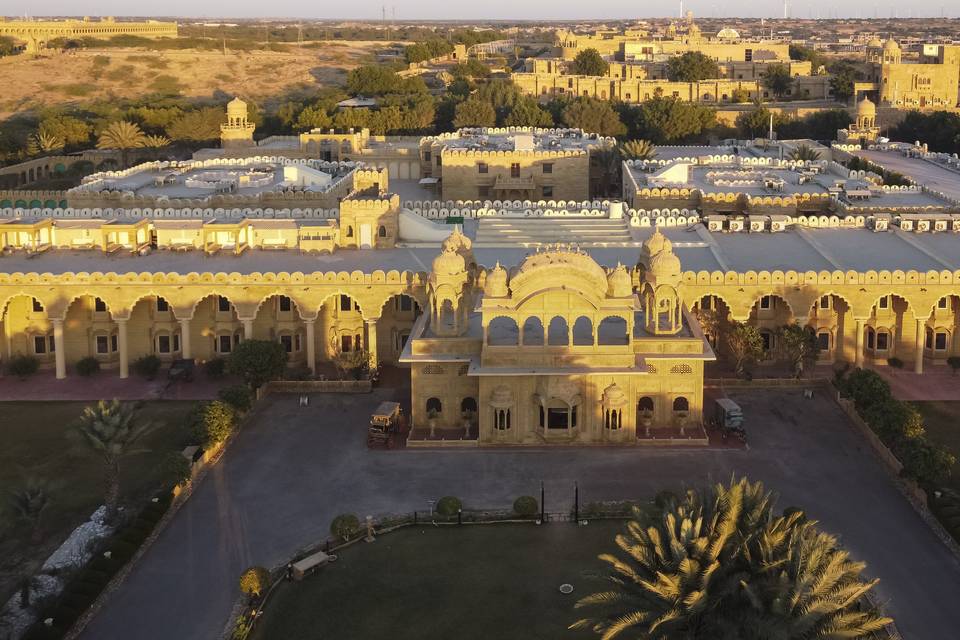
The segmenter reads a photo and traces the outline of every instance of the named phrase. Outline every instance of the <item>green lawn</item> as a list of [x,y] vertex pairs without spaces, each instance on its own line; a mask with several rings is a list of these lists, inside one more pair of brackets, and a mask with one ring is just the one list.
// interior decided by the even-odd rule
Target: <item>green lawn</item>
[[[101,504],[105,486],[101,459],[90,450],[73,428],[87,402],[2,402],[0,408],[0,496],[0,603],[14,590],[18,576],[35,570],[56,547]],[[122,468],[123,500],[139,502],[158,490],[163,468],[160,462],[169,452],[181,449],[188,437],[187,416],[196,402],[146,402],[140,412],[142,419],[154,422],[159,426],[144,437],[141,445],[150,451],[126,458]],[[47,483],[52,502],[43,516],[43,541],[38,545],[30,545],[28,528],[13,518],[9,505],[9,492],[20,486],[27,474]]]
[[[952,402],[941,401],[937,402],[919,402],[915,403],[923,416],[927,434],[931,440],[945,446],[960,460],[960,402]],[[954,464],[951,477],[946,484],[960,493],[960,464]]]
[[[286,582],[275,592],[254,634],[254,639],[293,638],[300,640],[344,638],[371,640],[420,640],[430,638],[519,640],[593,637],[590,633],[568,631],[566,627],[579,617],[573,606],[576,600],[605,586],[599,578],[607,566],[596,558],[599,553],[616,551],[614,536],[624,528],[623,521],[598,521],[582,527],[569,523],[552,523],[544,526],[526,525],[416,526],[385,535],[370,545],[362,542],[340,552],[338,560],[302,582]],[[570,582],[575,590],[570,596],[559,593],[559,585]]]

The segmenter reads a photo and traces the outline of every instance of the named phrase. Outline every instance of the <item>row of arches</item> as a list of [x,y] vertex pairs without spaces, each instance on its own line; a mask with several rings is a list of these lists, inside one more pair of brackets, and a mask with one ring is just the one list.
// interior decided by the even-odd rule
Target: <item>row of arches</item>
[[627,320],[619,316],[607,316],[599,322],[595,332],[593,321],[584,315],[576,318],[571,331],[566,318],[559,316],[552,317],[545,330],[543,320],[537,316],[528,316],[518,328],[517,320],[506,316],[497,316],[490,321],[485,330],[486,336],[485,343],[490,346],[584,346],[607,345],[625,345],[629,343],[628,325]]

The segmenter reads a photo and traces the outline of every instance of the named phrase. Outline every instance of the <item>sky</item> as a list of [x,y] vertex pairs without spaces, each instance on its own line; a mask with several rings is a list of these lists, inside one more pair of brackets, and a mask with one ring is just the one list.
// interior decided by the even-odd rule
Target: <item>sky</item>
[[[233,0],[229,2],[206,0],[164,0],[163,4],[142,0],[46,0],[41,4],[27,0],[2,0],[0,11],[7,14],[27,15],[151,15],[162,6],[163,15],[189,17],[278,17],[328,19],[379,19],[384,5],[388,17],[395,12],[398,20],[432,19],[492,19],[527,20],[674,17],[680,15],[680,0],[661,2],[639,2],[635,0],[594,0],[590,2],[572,2],[568,0],[495,0],[444,2],[437,0],[320,0]],[[883,0],[879,3],[866,0],[789,0],[790,16],[800,18],[833,17],[960,17],[960,3],[956,0],[914,0],[908,3]],[[687,0],[682,7],[704,17],[783,17],[783,0]]]

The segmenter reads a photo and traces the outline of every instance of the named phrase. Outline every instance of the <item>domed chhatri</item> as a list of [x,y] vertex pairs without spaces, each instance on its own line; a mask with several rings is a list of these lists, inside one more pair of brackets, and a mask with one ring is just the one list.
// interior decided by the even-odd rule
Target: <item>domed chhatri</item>
[[632,281],[630,275],[626,269],[622,264],[618,264],[618,266],[612,271],[608,277],[608,288],[607,295],[611,297],[621,298],[631,296],[632,294]]
[[858,103],[857,112],[858,117],[869,116],[875,116],[877,111],[876,106],[868,97],[865,97]]
[[507,271],[497,262],[494,268],[490,270],[487,276],[484,288],[484,294],[487,296],[497,298],[509,296],[508,277]]
[[652,276],[658,280],[669,278],[675,278],[681,276],[681,263],[679,259],[673,252],[671,248],[666,248],[655,255],[651,260],[649,270]]
[[464,257],[451,248],[445,248],[434,260],[432,264],[432,273],[440,275],[456,275],[466,271],[466,265]]
[[248,120],[248,104],[237,96],[228,103],[226,109],[227,115],[226,122],[220,125],[221,135],[221,146],[226,149],[247,147],[254,146],[253,136],[256,126]]
[[641,251],[641,261],[648,265],[651,258],[665,249],[672,250],[672,242],[664,235],[660,231],[658,226],[652,235],[644,241]]

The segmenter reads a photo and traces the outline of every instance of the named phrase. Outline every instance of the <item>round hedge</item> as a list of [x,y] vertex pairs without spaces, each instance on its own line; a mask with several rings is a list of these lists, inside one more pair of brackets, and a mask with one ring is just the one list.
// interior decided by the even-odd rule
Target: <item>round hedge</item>
[[265,568],[261,566],[252,566],[245,571],[241,576],[239,583],[240,591],[246,595],[253,597],[258,597],[269,588],[271,577],[269,571]]
[[436,511],[439,515],[448,516],[456,515],[462,508],[462,504],[459,498],[452,496],[443,496],[437,502],[436,507]]
[[513,504],[513,510],[517,515],[530,517],[538,513],[539,509],[539,505],[537,499],[531,496],[521,496],[517,498]]
[[360,530],[360,522],[356,515],[350,514],[340,514],[332,520],[330,527],[330,532],[337,538],[346,541],[358,534]]

